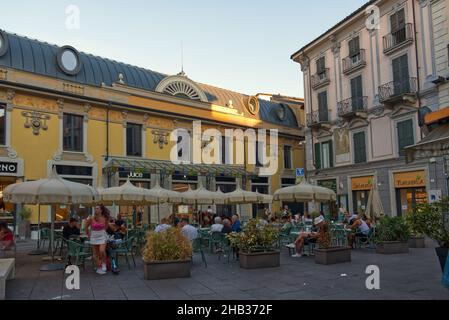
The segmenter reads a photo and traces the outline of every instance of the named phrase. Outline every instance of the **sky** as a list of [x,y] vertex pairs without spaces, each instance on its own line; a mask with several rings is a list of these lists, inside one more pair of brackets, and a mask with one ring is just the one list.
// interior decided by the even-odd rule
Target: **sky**
[[183,64],[185,73],[192,80],[247,94],[269,93],[303,97],[302,76],[299,65],[291,60],[290,56],[304,45],[310,42],[339,21],[364,4],[368,0],[321,0],[316,2],[304,0],[131,0],[124,1],[107,0],[17,0],[2,2],[0,29],[58,45],[72,45],[78,50],[171,75],[179,73]]

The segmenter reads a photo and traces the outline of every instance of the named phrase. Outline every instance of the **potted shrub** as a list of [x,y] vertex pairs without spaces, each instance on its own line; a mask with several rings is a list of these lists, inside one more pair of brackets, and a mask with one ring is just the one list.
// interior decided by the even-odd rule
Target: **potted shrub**
[[30,238],[31,236],[31,225],[30,220],[29,220],[32,214],[32,210],[24,206],[23,206],[21,210],[18,213],[20,220],[18,234],[19,232],[19,238],[23,240],[23,239]]
[[280,251],[274,249],[278,239],[278,229],[270,224],[259,224],[257,220],[252,219],[244,226],[242,232],[238,233],[232,233],[227,236],[232,247],[239,249],[239,255],[240,267],[248,269],[279,267],[280,263]]
[[416,209],[423,221],[424,230],[423,233],[432,239],[438,242],[439,247],[435,248],[443,273],[449,249],[449,198],[445,198],[440,201],[429,204],[420,204],[416,206]]
[[425,227],[425,221],[421,211],[416,209],[415,207],[415,211],[411,214],[406,215],[406,221],[408,224],[411,232],[411,236],[409,242],[409,248],[425,248],[425,239],[424,235]]
[[351,261],[351,248],[342,246],[332,246],[332,237],[329,225],[325,220],[318,224],[319,230],[319,235],[317,241],[318,248],[314,250],[315,256],[315,263],[328,265],[331,264],[342,263]]
[[376,252],[382,254],[390,254],[409,253],[409,246],[408,242],[410,238],[410,230],[408,225],[405,220],[401,217],[395,217],[385,216],[379,220],[379,222],[376,227]]
[[191,262],[192,254],[192,246],[190,242],[186,237],[182,235],[181,231],[177,228],[172,227],[164,232],[158,233],[152,231],[148,231],[146,244],[142,253],[144,264],[144,278],[148,280],[190,277]]

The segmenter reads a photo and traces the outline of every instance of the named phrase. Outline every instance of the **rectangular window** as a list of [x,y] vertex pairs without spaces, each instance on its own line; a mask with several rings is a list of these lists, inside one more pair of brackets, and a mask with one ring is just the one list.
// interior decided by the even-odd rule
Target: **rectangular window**
[[399,57],[393,60],[392,63],[393,67],[394,95],[398,95],[410,92],[410,83],[408,63],[408,58],[407,54]]
[[223,135],[220,144],[220,153],[221,163],[224,164],[232,164],[232,159],[230,159],[231,157],[230,146],[229,142],[230,140],[228,137],[224,136]]
[[5,145],[6,143],[6,107],[4,104],[0,104],[0,145]]
[[284,169],[291,169],[292,167],[292,161],[291,150],[291,146],[284,146]]
[[366,147],[365,132],[358,132],[353,135],[354,149],[354,163],[362,163],[366,162]]
[[397,123],[398,145],[399,151],[399,155],[401,156],[405,156],[405,152],[404,148],[406,147],[414,144],[413,122],[413,121],[414,120],[411,119],[403,121]]
[[397,45],[403,43],[407,38],[406,26],[405,19],[405,13],[404,9],[402,9],[390,16],[390,23],[393,45]]
[[350,80],[351,86],[351,90],[352,108],[353,112],[359,111],[363,110],[363,92],[362,81],[362,77],[361,75],[354,78]]
[[63,114],[63,150],[68,151],[83,152],[83,116],[76,115],[70,114]]
[[357,36],[349,41],[348,43],[349,49],[349,56],[352,60],[354,64],[360,60],[360,45],[359,36]]
[[329,121],[328,116],[328,111],[327,92],[325,91],[318,94],[318,118],[319,122],[325,122]]
[[131,156],[140,157],[142,156],[142,125],[137,124],[127,123],[126,132],[126,144],[127,156]]
[[325,57],[320,57],[322,58],[317,59],[316,64],[317,73],[319,76],[320,74],[320,79],[322,74],[323,76],[323,73],[325,77],[325,58]]
[[315,144],[315,163],[316,169],[322,169],[331,168],[334,166],[333,157],[333,145],[332,140],[329,141]]

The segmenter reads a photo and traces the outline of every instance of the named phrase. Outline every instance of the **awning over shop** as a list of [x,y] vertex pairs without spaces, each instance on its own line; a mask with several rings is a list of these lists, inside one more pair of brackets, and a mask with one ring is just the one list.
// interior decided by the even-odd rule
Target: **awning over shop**
[[202,164],[176,164],[170,161],[142,159],[134,159],[115,157],[111,158],[105,163],[104,168],[108,171],[116,171],[127,170],[134,171],[139,170],[145,172],[151,172],[158,173],[162,172],[168,174],[173,174],[177,173],[181,174],[198,175],[217,175],[234,176],[238,177],[239,176],[252,175],[252,173],[246,171],[244,166],[234,165],[220,165],[216,164],[212,165]]
[[417,144],[405,148],[406,152],[406,160],[408,163],[418,159],[434,157],[449,155],[449,122],[438,126],[433,130],[424,138]]

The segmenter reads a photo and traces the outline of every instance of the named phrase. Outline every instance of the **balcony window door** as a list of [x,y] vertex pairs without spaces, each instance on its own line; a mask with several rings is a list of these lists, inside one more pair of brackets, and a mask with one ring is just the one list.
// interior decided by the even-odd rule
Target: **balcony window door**
[[365,132],[357,132],[359,133],[354,133],[353,137],[354,147],[354,163],[365,163],[366,161],[366,147]]
[[405,152],[404,148],[406,147],[414,144],[413,119],[407,119],[409,120],[402,121],[397,123],[398,145],[398,151],[400,156],[405,156]]
[[328,118],[328,109],[327,96],[327,92],[325,91],[318,94],[318,122],[325,122],[329,121]]
[[142,157],[142,125],[129,123],[127,124],[126,133],[126,144],[127,156],[138,157]]
[[349,41],[348,43],[349,49],[349,56],[353,65],[354,65],[360,62],[361,58],[360,49],[360,40],[359,36],[357,36]]
[[352,79],[351,80],[351,89],[352,107],[352,111],[354,112],[363,110],[363,91],[362,80],[362,76],[358,76]]
[[408,64],[408,57],[405,53],[405,55],[399,57],[393,60],[392,65],[393,63],[393,71],[394,91],[394,95],[399,95],[410,92],[410,80]]
[[316,61],[317,76],[318,75],[320,80],[325,80],[326,76],[325,63],[325,59],[323,56]]
[[406,39],[406,32],[405,13],[404,9],[401,9],[394,14],[390,16],[390,21],[391,33],[393,41],[393,45],[396,45],[401,43],[405,41]]
[[83,117],[78,115],[68,114],[63,114],[63,151],[83,152]]

